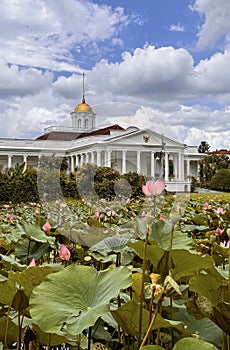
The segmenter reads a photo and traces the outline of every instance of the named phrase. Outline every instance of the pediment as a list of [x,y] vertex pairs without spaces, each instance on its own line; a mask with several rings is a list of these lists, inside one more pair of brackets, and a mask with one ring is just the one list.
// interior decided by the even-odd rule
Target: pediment
[[135,145],[135,146],[139,145],[145,147],[149,146],[152,147],[163,147],[163,145],[166,149],[167,147],[184,148],[184,144],[176,140],[170,139],[170,138],[160,134],[148,129],[144,130],[136,130],[132,131],[129,133],[124,133],[124,134],[109,138],[106,139],[105,142],[108,143],[121,146],[122,145]]

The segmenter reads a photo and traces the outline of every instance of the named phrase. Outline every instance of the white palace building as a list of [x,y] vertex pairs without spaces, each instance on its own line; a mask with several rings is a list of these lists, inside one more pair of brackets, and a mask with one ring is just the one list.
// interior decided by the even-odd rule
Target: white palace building
[[197,177],[198,172],[199,160],[205,155],[198,153],[197,147],[192,146],[188,146],[178,141],[169,138],[149,129],[140,129],[134,126],[131,126],[125,129],[118,125],[111,125],[100,129],[96,129],[96,115],[93,111],[90,105],[86,103],[83,94],[82,102],[70,113],[71,117],[70,123],[71,127],[57,126],[52,126],[45,129],[44,134],[34,139],[18,139],[0,138],[0,171],[13,167],[17,164],[24,164],[24,168],[31,167],[38,167],[40,157],[54,155],[68,158],[69,171],[73,171],[84,163],[93,163],[99,166],[113,167],[123,174],[129,172],[136,172],[144,175],[149,178],[155,179],[159,178],[165,180],[167,191],[190,192],[191,188],[191,177]]

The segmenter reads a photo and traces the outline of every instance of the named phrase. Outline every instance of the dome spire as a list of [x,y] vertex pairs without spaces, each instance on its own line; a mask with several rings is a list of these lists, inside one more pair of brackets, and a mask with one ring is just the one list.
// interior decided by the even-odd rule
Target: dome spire
[[76,106],[74,111],[75,113],[78,112],[91,112],[89,113],[93,112],[91,106],[86,103],[85,98],[85,73],[83,73],[82,76],[82,102]]
[[82,99],[82,103],[85,103],[85,86],[84,82],[85,78],[85,73],[83,73],[82,76],[83,79],[82,84],[83,84],[82,88],[83,94],[82,93],[83,98]]

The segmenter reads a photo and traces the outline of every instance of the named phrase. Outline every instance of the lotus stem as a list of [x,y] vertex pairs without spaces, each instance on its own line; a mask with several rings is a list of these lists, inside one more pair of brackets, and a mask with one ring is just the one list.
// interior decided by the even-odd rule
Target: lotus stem
[[149,225],[146,229],[146,236],[144,244],[144,250],[142,268],[142,280],[141,287],[140,304],[139,323],[139,327],[138,342],[139,346],[141,344],[142,326],[143,308],[144,287],[145,274],[146,268],[146,259],[147,253],[148,237],[150,232],[150,228]]
[[146,341],[148,338],[150,332],[154,324],[158,310],[160,299],[159,300],[157,304],[156,309],[154,313],[148,328],[143,340],[139,348],[139,350],[141,350],[141,349],[144,345]]
[[170,239],[169,254],[169,259],[168,266],[169,274],[171,277],[172,263],[172,257],[173,241],[174,233],[175,223],[173,223],[172,226]]

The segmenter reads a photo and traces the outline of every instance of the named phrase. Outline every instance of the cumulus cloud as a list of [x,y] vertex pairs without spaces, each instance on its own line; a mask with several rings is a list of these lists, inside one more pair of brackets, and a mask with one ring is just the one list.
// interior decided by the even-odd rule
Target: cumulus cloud
[[38,93],[42,90],[49,86],[53,79],[53,74],[49,72],[43,72],[40,70],[32,68],[19,68],[18,65],[8,65],[5,60],[0,58],[0,69],[1,73],[0,88],[0,99],[4,99],[7,97],[9,98],[13,96],[33,95]]
[[89,1],[82,1],[68,0],[68,6],[61,0],[56,0],[54,3],[47,0],[26,0],[22,2],[19,0],[12,1],[2,0],[0,17],[1,25],[1,36],[0,40],[1,50],[1,56],[5,58],[9,63],[35,67],[40,67],[60,71],[79,71],[80,69],[76,61],[73,53],[83,47],[95,42],[117,37],[120,30],[129,24],[132,18],[125,14],[123,8],[119,7],[113,9],[109,6],[103,5],[99,5]]
[[95,89],[97,84],[103,92],[108,89],[115,95],[126,97],[130,95],[141,97],[146,97],[154,99],[160,99],[167,95],[173,95],[175,91],[183,91],[187,90],[187,82],[186,78],[192,73],[193,67],[193,61],[192,57],[187,50],[181,48],[177,49],[169,47],[156,48],[150,45],[145,47],[134,50],[133,54],[129,52],[124,52],[120,63],[111,63],[105,60],[98,62],[89,74],[89,78],[93,83]]
[[229,39],[230,31],[230,4],[229,0],[196,0],[192,10],[199,12],[203,21],[200,29],[198,33],[198,39],[197,46],[201,49],[208,47],[214,47],[218,40],[222,38]]
[[[108,5],[100,5],[90,1],[62,0],[35,0],[15,1],[2,0],[0,16],[1,26],[1,35],[0,39],[1,51],[0,67],[1,73],[0,89],[1,137],[36,137],[49,125],[59,125],[69,118],[69,114],[82,99],[82,77],[80,73],[86,72],[85,91],[87,101],[97,113],[98,126],[108,123],[120,123],[125,126],[134,125],[141,127],[148,127],[165,134],[189,144],[197,144],[206,139],[214,149],[225,146],[229,149],[230,121],[230,75],[228,67],[230,56],[230,51],[227,45],[225,49],[195,63],[191,52],[185,48],[176,48],[172,46],[158,47],[147,45],[130,50],[126,48],[125,36],[120,37],[120,32],[130,24],[143,25],[143,21],[119,7],[113,8]],[[230,30],[230,4],[228,0],[196,0],[193,9],[201,14],[202,23],[198,35],[198,47],[203,48],[214,45],[222,36],[228,41]],[[120,59],[100,59],[107,51],[116,47],[125,48]],[[181,31],[185,28],[179,23],[167,29]],[[219,108],[204,107],[210,104],[219,104]],[[87,62],[92,58],[97,62],[87,66]]]

